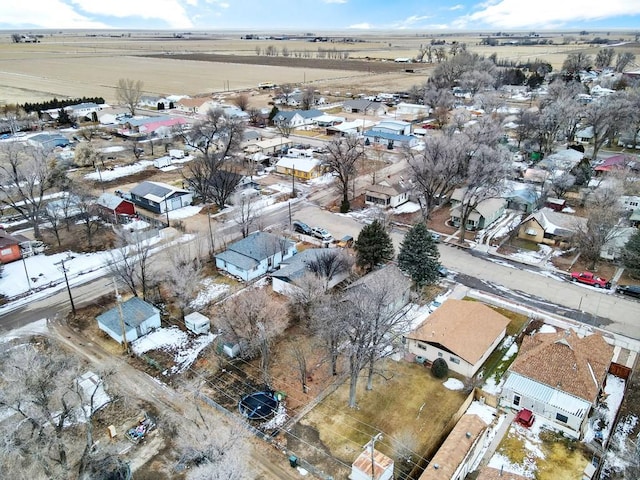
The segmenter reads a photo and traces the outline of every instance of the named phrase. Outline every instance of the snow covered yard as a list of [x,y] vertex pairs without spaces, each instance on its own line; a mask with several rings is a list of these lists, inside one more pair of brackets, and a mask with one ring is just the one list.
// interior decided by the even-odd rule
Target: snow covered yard
[[[133,342],[131,346],[133,352],[140,356],[145,355],[149,352],[158,351],[164,353],[163,359],[169,358],[173,364],[171,365],[160,365],[165,369],[161,370],[163,375],[171,375],[181,373],[188,369],[195,361],[202,350],[211,344],[217,335],[209,333],[196,336],[188,332],[182,331],[177,327],[173,326],[160,328]],[[157,363],[157,359],[153,358],[153,361]]]
[[537,416],[531,428],[525,428],[513,422],[495,453],[489,461],[488,465],[496,469],[521,475],[527,478],[534,478],[538,480],[572,480],[581,477],[582,473],[589,462],[590,456],[585,448],[577,441],[565,437],[542,418]]
[[612,431],[615,419],[623,399],[625,390],[625,381],[622,379],[611,374],[607,374],[603,397],[592,412],[584,439],[586,443],[593,441],[605,445]]

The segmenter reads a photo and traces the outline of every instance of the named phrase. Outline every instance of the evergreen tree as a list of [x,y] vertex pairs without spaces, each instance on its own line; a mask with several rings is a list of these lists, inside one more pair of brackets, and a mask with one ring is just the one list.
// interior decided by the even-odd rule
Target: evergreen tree
[[622,252],[622,261],[626,270],[628,271],[629,275],[635,278],[640,278],[640,229],[634,233],[626,244]]
[[424,223],[418,223],[411,228],[407,233],[400,247],[398,258],[398,266],[405,273],[411,276],[418,287],[434,283],[438,277],[439,259],[439,252],[430,232],[426,227]]
[[390,261],[393,258],[394,250],[391,238],[380,221],[374,220],[372,223],[363,227],[354,245],[357,255],[356,261],[358,266],[363,268],[367,271],[371,271],[376,265]]

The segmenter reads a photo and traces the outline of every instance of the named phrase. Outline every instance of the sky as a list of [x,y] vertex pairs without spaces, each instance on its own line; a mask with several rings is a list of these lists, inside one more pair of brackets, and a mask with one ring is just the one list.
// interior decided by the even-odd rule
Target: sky
[[564,30],[637,30],[640,26],[640,0],[456,0],[216,0],[33,0],[27,1],[1,0],[0,29],[136,29],[189,31],[222,30],[259,30],[269,32],[284,30],[303,33],[325,31],[427,30],[436,32],[459,31]]

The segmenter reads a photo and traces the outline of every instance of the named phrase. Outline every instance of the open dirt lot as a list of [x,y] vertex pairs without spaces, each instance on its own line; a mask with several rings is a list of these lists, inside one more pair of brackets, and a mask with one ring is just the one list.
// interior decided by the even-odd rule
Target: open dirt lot
[[[482,37],[478,34],[434,35],[405,35],[365,34],[345,43],[344,37],[333,36],[330,42],[314,43],[303,39],[281,40],[241,40],[241,34],[202,34],[188,38],[173,38],[171,33],[135,32],[128,34],[76,32],[44,34],[39,44],[12,44],[9,35],[0,38],[0,103],[21,103],[60,97],[103,96],[109,103],[115,100],[114,88],[119,78],[142,79],[147,94],[185,94],[192,95],[254,89],[261,82],[312,84],[320,88],[356,93],[407,89],[412,85],[424,82],[433,65],[412,63],[415,73],[405,73],[406,64],[394,64],[393,59],[402,57],[414,58],[420,46],[436,38],[445,39],[447,50],[452,42],[465,43],[470,51],[486,55],[497,54],[498,58],[516,62],[543,58],[559,69],[568,52],[579,49],[593,55],[600,47],[573,43],[565,45],[562,34],[550,35],[554,44],[528,46],[508,45],[493,47],[481,44]],[[263,50],[270,46],[312,56],[307,58],[257,56],[256,49]],[[318,49],[348,53],[349,59],[318,61],[315,57]],[[638,50],[637,45],[623,45],[623,49]],[[629,40],[633,38],[620,34],[620,40]]]

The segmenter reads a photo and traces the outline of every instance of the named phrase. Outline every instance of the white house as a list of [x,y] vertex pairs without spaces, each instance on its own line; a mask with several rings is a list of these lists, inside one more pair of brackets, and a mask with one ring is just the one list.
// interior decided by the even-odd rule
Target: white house
[[[145,335],[154,329],[161,327],[160,316],[160,310],[154,306],[137,297],[134,297],[122,303],[120,307],[115,307],[102,314],[97,317],[98,327],[119,343],[123,343],[125,337],[128,343]],[[123,328],[125,333],[123,336]]]
[[602,247],[600,253],[600,257],[607,260],[617,260],[620,256],[626,244],[637,230],[635,227],[623,227],[615,226],[609,238]]
[[383,132],[398,135],[411,135],[411,123],[409,122],[397,120],[386,120],[380,122],[369,130],[374,131]]
[[[299,282],[303,279],[305,275],[310,273],[309,265],[312,262],[320,260],[323,255],[333,255],[337,254],[336,249],[316,248],[309,248],[295,255],[287,260],[283,260],[280,265],[280,268],[271,274],[273,291],[285,295],[290,296],[299,289]],[[344,269],[340,271],[333,272],[327,279],[327,288],[330,289],[346,279],[350,273],[349,269]]]
[[425,117],[429,116],[431,110],[429,106],[418,104],[413,104],[402,102],[397,104],[396,109],[396,113],[398,116],[421,117]]
[[410,186],[401,179],[396,180],[389,178],[381,181],[373,185],[368,185],[365,191],[365,204],[386,208],[395,208],[402,204],[406,203],[409,199]]
[[580,438],[584,432],[590,410],[596,402],[603,387],[614,350],[599,333],[581,337],[571,329],[552,333],[537,333],[524,338],[517,357],[508,370],[500,398],[500,406],[517,410],[525,408],[553,423],[556,427],[571,437]]
[[415,330],[405,336],[408,353],[424,358],[431,363],[438,358],[442,358],[447,362],[449,369],[466,377],[473,377],[504,337],[510,320],[486,305],[477,302],[449,299],[438,308]]
[[291,257],[297,253],[295,244],[285,238],[270,233],[257,231],[232,244],[224,251],[215,256],[216,267],[244,280],[249,281],[257,278],[278,267],[282,261]]
[[130,192],[132,202],[141,207],[156,213],[163,213],[191,205],[193,198],[193,193],[187,190],[173,187],[167,184],[149,181],[144,181],[133,188]]

